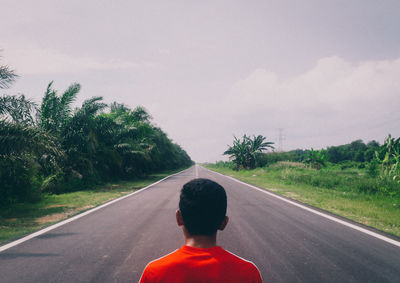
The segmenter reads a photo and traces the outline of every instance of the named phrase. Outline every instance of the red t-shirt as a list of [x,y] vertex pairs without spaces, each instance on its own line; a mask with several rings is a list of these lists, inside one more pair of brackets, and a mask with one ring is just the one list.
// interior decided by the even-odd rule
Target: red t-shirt
[[159,282],[175,282],[173,283],[189,282],[193,283],[198,282],[228,282],[232,283],[239,282],[243,283],[250,282],[262,282],[261,276],[256,266],[251,262],[243,259],[225,250],[218,246],[210,248],[197,248],[186,246],[182,246],[181,248],[161,258],[151,262],[147,265],[140,280],[140,283]]

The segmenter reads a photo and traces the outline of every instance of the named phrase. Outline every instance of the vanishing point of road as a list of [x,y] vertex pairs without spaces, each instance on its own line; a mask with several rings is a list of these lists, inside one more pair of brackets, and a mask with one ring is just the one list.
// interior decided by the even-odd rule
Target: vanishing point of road
[[228,199],[228,214],[230,221],[226,229],[219,233],[218,244],[230,251],[254,262],[259,268],[265,282],[400,282],[400,246],[370,235],[318,214],[245,185],[232,179],[210,171],[199,166],[194,166],[146,189],[83,216],[7,249],[0,249],[0,282],[137,282],[147,263],[180,247],[183,242],[183,236],[175,221],[175,210],[177,209],[180,189],[184,183],[196,177],[213,179],[226,188]]

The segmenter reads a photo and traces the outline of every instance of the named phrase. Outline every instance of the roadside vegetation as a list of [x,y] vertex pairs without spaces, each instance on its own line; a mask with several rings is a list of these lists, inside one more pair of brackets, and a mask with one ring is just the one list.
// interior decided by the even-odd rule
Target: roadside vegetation
[[[60,94],[50,81],[39,104],[21,94],[16,95],[0,93],[0,241],[32,231],[54,221],[42,221],[37,218],[45,217],[60,221],[53,213],[68,216],[141,187],[156,178],[154,174],[176,170],[190,166],[193,162],[185,151],[171,140],[161,129],[152,123],[152,118],[145,108],[140,106],[133,108],[118,102],[106,104],[101,97],[93,97],[85,100],[80,107],[72,107],[82,86],[75,82]],[[0,65],[0,91],[7,91],[19,76],[8,66]],[[106,184],[115,184],[117,189],[106,190]]]
[[[72,108],[81,87],[78,83],[71,84],[61,95],[55,90],[51,81],[45,91],[40,105],[21,94],[15,95],[4,94],[0,96],[0,207],[5,207],[17,203],[37,202],[46,194],[55,194],[90,189],[102,183],[143,178],[152,173],[186,167],[193,163],[185,151],[178,145],[172,142],[160,128],[152,124],[150,114],[141,106],[132,109],[126,105],[115,102],[107,105],[101,97],[93,97],[85,100],[81,106]],[[10,87],[17,76],[8,66],[0,66],[0,89],[4,90]]]
[[295,150],[287,152],[280,152],[258,153],[256,159],[256,169],[239,169],[233,161],[225,162],[221,161],[214,164],[205,164],[208,168],[269,190],[282,195],[331,212],[358,222],[395,235],[400,236],[400,201],[399,164],[400,138],[396,139],[389,134],[382,146],[376,140],[365,144],[360,140],[345,145],[330,147],[324,150]]

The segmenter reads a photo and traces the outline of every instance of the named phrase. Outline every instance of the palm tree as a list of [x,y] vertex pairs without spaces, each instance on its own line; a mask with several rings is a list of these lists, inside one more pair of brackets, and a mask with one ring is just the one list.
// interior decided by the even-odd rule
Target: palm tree
[[68,157],[66,166],[68,170],[76,170],[81,175],[85,177],[93,177],[95,174],[95,158],[99,143],[99,139],[96,130],[95,116],[108,105],[102,102],[102,97],[93,97],[93,98],[85,100],[81,108],[77,108],[71,117],[64,115],[64,120],[60,121],[61,130],[60,137],[63,147],[66,152]]
[[49,83],[47,88],[41,104],[40,113],[40,125],[44,130],[49,131],[53,133],[60,134],[66,122],[71,118],[72,112],[71,105],[75,100],[77,95],[80,90],[80,84],[76,83],[70,85],[64,93],[60,96],[58,96],[56,91],[52,87],[53,81]]
[[0,155],[4,158],[16,158],[26,153],[35,153],[40,159],[44,154],[49,155],[60,156],[64,154],[60,150],[56,140],[54,137],[36,127],[22,124],[5,121],[0,121]]
[[257,154],[262,152],[266,150],[268,150],[268,148],[274,149],[275,148],[271,145],[275,144],[272,142],[265,142],[266,138],[261,135],[255,136],[254,134],[253,139],[248,138],[249,147],[249,151],[248,155],[249,157],[248,166],[251,168],[255,168],[256,164]]
[[4,120],[0,122],[0,196],[0,204],[6,204],[14,201],[37,200],[40,194],[39,189],[40,184],[38,182],[42,175],[52,173],[58,170],[59,161],[63,158],[63,152],[60,148],[56,139],[51,135],[35,126],[22,123],[17,123]]
[[[36,104],[29,100],[25,99],[24,95],[17,96],[3,95],[0,99],[0,118],[7,119],[9,116],[15,122],[33,122],[31,112],[36,109]],[[5,65],[0,65],[0,89],[6,89],[10,87],[15,81],[18,76],[12,69]]]
[[[0,196],[0,202],[20,201],[32,191],[40,194],[41,190],[56,193],[92,185],[106,180],[137,177],[156,170],[173,169],[192,164],[191,159],[179,145],[173,143],[162,130],[152,125],[149,113],[141,106],[131,109],[125,105],[116,103],[111,104],[111,113],[104,113],[106,106],[101,97],[94,97],[85,101],[80,108],[72,109],[72,105],[80,89],[80,85],[74,82],[59,96],[50,81],[39,109],[36,104],[23,95],[15,96],[6,95],[0,96]],[[16,76],[8,67],[0,67],[0,88],[8,88]]]

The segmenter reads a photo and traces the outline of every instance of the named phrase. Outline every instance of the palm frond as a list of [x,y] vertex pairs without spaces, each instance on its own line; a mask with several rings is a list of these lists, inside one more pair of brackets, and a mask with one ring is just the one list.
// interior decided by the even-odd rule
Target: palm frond
[[15,71],[6,66],[2,65],[4,66],[0,66],[0,89],[6,89],[10,87],[15,81],[15,80],[18,76],[19,75],[15,74]]
[[136,122],[149,122],[152,118],[145,108],[141,106],[137,106],[131,113],[133,117]]
[[98,111],[102,110],[107,107],[107,104],[100,102],[104,99],[101,97],[92,97],[92,98],[85,100],[78,112],[84,113],[85,116],[94,116]]
[[129,111],[130,111],[129,107],[124,104],[119,103],[115,102],[112,102],[110,105],[110,112],[113,113],[125,113]]
[[40,156],[46,153],[56,156],[62,156],[63,154],[62,149],[61,151],[54,137],[36,127],[18,123],[12,123],[4,121],[0,121],[0,155],[6,157],[23,154],[23,153],[32,152]]
[[76,99],[76,97],[81,88],[80,84],[76,83],[75,83],[71,85],[67,88],[67,89],[62,95],[60,99],[60,104],[61,110],[63,115],[67,117],[70,115],[71,109],[71,105]]
[[10,117],[16,123],[21,123],[34,124],[34,117],[33,113],[37,110],[37,104],[31,100],[25,98],[23,94],[18,95],[20,96],[12,95],[3,95],[0,99],[0,117],[3,116]]

